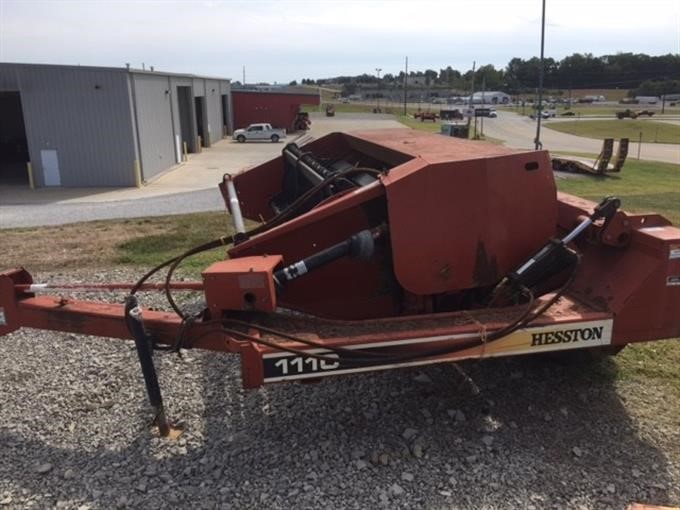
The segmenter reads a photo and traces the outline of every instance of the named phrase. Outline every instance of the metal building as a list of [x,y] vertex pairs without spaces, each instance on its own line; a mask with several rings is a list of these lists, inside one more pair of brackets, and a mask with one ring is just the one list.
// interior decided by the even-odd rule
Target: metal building
[[232,93],[234,127],[237,129],[246,127],[253,123],[269,123],[278,128],[283,128],[289,131],[294,130],[294,122],[302,105],[313,105],[318,106],[320,102],[319,92],[310,93],[284,90],[270,91],[234,89]]
[[209,147],[232,131],[230,80],[138,69],[28,64],[0,63],[0,184],[29,184],[31,179],[36,187],[47,186],[87,187],[96,186],[135,186],[151,179],[182,161],[184,152],[198,152],[203,147]]

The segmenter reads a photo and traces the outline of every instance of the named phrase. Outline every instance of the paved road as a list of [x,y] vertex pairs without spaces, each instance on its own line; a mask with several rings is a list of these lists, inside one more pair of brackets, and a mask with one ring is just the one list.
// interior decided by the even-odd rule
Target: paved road
[[[484,126],[484,133],[488,136],[504,140],[506,145],[510,147],[528,149],[533,148],[536,129],[536,123],[527,117],[523,117],[514,113],[499,111],[497,119],[485,119]],[[563,133],[546,128],[552,121],[544,121],[541,133],[541,139],[544,149],[554,151],[600,153],[602,141]],[[642,143],[640,153],[641,159],[680,164],[680,145],[664,144]],[[628,153],[637,157],[638,142],[632,142]]]
[[127,218],[190,213],[225,209],[219,190],[215,187],[210,189],[139,199],[117,200],[119,201],[65,203],[59,202],[43,204],[24,204],[0,206],[0,228],[51,226],[77,222],[119,218]]

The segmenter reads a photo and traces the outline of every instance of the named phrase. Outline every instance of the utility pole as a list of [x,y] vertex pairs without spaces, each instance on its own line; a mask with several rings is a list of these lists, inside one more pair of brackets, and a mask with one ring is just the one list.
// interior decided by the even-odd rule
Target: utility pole
[[[483,73],[482,78],[482,107],[485,108],[485,76]],[[484,133],[484,117],[482,116],[480,120],[481,124],[481,134],[483,137]]]
[[242,81],[244,88],[246,84],[246,69],[244,64],[242,69],[243,79],[243,83]]
[[403,115],[406,116],[407,114],[407,95],[408,73],[408,56],[406,56],[405,59],[404,85],[404,95],[403,102],[404,100],[403,111]]
[[539,80],[537,113],[537,125],[535,141],[535,150],[538,150],[542,148],[542,144],[540,140],[540,134],[542,115],[542,102],[543,90],[544,68],[544,51],[545,29],[545,0],[542,0],[542,9],[541,32],[541,44],[540,57]]
[[[473,61],[472,75],[471,86],[469,101],[469,109],[474,117],[473,94],[474,96],[474,84],[476,64],[476,61]],[[468,132],[469,130],[472,119],[468,118]],[[476,135],[476,115],[475,117],[475,137]]]
[[376,98],[377,104],[376,109],[376,113],[380,113],[380,98],[379,94],[380,88],[380,72],[383,70],[380,68],[375,68],[377,76]]
[[572,88],[573,86],[572,81],[570,78],[569,83],[568,98],[568,102],[566,108],[564,109],[569,110],[570,110],[572,105]]

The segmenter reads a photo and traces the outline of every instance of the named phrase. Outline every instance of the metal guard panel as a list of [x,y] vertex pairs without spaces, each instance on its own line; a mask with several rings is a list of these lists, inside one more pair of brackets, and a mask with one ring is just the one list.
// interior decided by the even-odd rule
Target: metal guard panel
[[541,151],[429,164],[423,158],[417,158],[399,167],[383,180],[386,191],[395,274],[400,284],[412,293],[426,295],[491,285],[529,257],[555,235],[557,216],[556,191],[548,153]]

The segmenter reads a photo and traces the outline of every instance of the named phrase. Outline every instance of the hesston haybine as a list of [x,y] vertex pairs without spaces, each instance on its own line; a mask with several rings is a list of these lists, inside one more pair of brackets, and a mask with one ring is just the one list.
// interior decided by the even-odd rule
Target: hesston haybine
[[[164,411],[153,359],[153,350],[205,349],[241,355],[243,385],[251,389],[272,382],[314,380],[330,376],[479,358],[587,348],[614,354],[628,343],[680,337],[680,230],[659,214],[629,214],[619,208],[620,200],[609,196],[599,204],[557,192],[547,151],[518,152],[499,146],[407,130],[334,133],[302,145],[288,144],[279,157],[223,181],[220,186],[237,233],[199,246],[150,270],[136,283],[103,285],[108,289],[127,289],[124,305],[81,301],[66,296],[67,290],[91,289],[97,286],[36,284],[25,269],[6,271],[0,277],[0,334],[28,327],[134,340],[156,423],[163,435],[173,432]],[[201,282],[173,282],[173,273],[183,260],[199,252],[227,246],[227,258],[204,269]],[[174,313],[145,309],[136,297],[141,291],[163,289]],[[206,304],[199,313],[189,313],[176,304],[174,293],[187,290],[202,291]],[[164,283],[149,283],[150,276],[167,269]],[[244,218],[256,227],[247,231]]]

